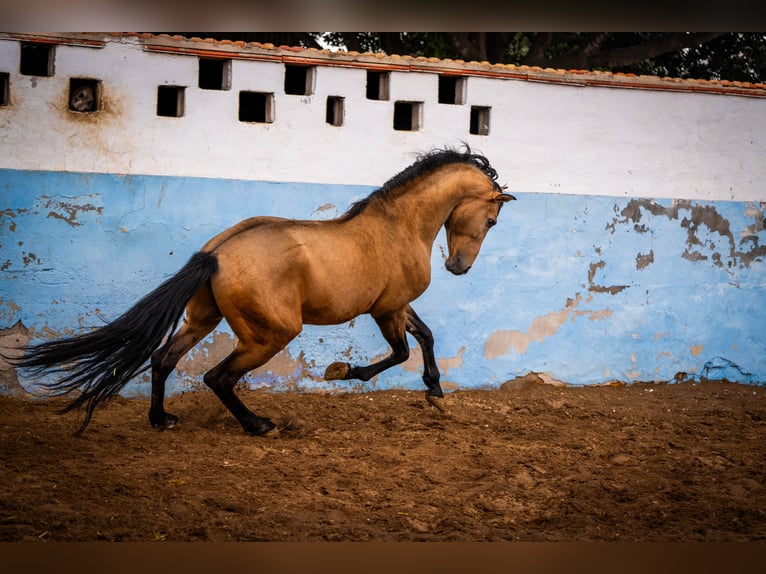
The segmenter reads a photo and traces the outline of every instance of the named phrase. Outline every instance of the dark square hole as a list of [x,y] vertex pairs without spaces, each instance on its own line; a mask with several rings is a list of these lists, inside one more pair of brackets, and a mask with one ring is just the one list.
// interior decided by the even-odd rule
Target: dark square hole
[[199,64],[198,85],[200,89],[217,90],[229,90],[231,87],[231,60],[227,59],[219,59],[199,58]]
[[285,67],[285,72],[284,89],[286,94],[297,95],[311,95],[313,92],[314,74],[315,68],[311,66],[305,66],[291,65],[287,64]]
[[100,81],[95,79],[75,78],[70,79],[69,99],[68,106],[70,111],[88,113],[100,110]]
[[326,104],[326,123],[335,126],[339,126],[343,125],[344,117],[344,98],[337,96],[328,96]]
[[46,44],[39,44],[22,42],[21,45],[20,68],[19,67],[20,74],[25,75],[49,77],[54,75],[54,46]]
[[157,115],[165,117],[182,117],[184,113],[185,88],[177,86],[158,86],[157,93]]
[[490,121],[490,107],[472,106],[471,108],[470,121],[470,133],[477,135],[489,135]]
[[465,78],[454,76],[439,75],[438,94],[438,102],[444,104],[464,104],[464,95]]
[[390,73],[368,70],[367,72],[366,95],[367,99],[374,100],[389,100],[389,91]]
[[270,93],[243,91],[239,93],[239,121],[244,122],[267,123],[273,123],[274,119],[274,94]]
[[406,131],[416,131],[420,129],[422,106],[421,102],[396,101],[394,105],[394,117],[393,126],[395,130]]
[[10,102],[10,79],[9,73],[0,72],[0,106],[8,106]]

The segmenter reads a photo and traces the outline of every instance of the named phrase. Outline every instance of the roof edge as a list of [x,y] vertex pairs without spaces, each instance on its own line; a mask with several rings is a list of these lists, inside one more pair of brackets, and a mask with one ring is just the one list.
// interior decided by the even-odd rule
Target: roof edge
[[99,48],[110,42],[131,42],[140,44],[146,51],[225,58],[258,60],[310,65],[357,67],[382,70],[436,73],[538,82],[581,87],[600,87],[714,94],[766,98],[766,84],[723,80],[688,79],[586,70],[570,70],[470,61],[367,52],[341,51],[270,44],[164,34],[124,32],[120,33],[0,33],[0,38],[83,46]]

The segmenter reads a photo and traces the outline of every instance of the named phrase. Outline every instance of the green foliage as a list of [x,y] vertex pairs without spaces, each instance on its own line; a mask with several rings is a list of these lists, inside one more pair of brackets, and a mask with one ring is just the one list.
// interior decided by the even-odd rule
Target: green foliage
[[729,33],[696,47],[667,54],[639,64],[652,74],[686,78],[711,79],[721,79],[748,82],[766,82],[766,33]]
[[[675,34],[664,32],[574,33],[560,32],[549,34],[520,32],[456,33],[445,32],[355,33],[333,33],[315,34],[327,45],[343,49],[352,37],[358,46],[350,49],[375,52],[382,51],[392,54],[471,60],[487,60],[491,62],[521,65],[525,64],[556,67],[568,67],[566,63],[577,62],[573,67],[583,67],[617,72],[700,79],[720,79],[751,82],[766,82],[766,33],[725,33],[696,45],[692,33],[688,34],[688,44],[658,54],[656,46]],[[619,54],[622,60],[630,60],[619,65],[609,65],[608,54]],[[649,55],[642,57],[643,48]],[[539,54],[533,52],[543,46]],[[684,43],[683,36],[678,42]]]
[[590,32],[585,33],[567,32],[347,32],[250,32],[204,33],[197,32],[183,34],[218,38],[310,47],[325,47],[361,52],[384,52],[390,54],[419,56],[570,69],[595,69],[617,72],[700,79],[719,79],[760,83],[766,83],[766,33]]

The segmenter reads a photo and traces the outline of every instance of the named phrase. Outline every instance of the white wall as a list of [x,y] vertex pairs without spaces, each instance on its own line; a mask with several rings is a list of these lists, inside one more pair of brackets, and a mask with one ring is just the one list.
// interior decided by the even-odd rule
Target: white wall
[[[320,66],[316,73],[315,93],[309,96],[285,95],[283,88],[284,63],[234,59],[232,66],[232,88],[227,91],[202,90],[197,87],[197,56],[148,52],[133,38],[108,41],[103,48],[61,45],[56,48],[56,76],[47,79],[18,75],[18,41],[0,38],[0,71],[11,72],[12,105],[0,110],[0,166],[25,169],[66,170],[378,185],[413,161],[416,153],[465,141],[488,156],[512,190],[597,195],[758,201],[766,196],[762,183],[766,178],[766,98],[614,88],[582,87],[469,76],[465,105],[438,104],[436,73],[391,71],[390,101],[374,101],[365,99],[366,70],[356,67]],[[96,77],[102,81],[106,109],[89,118],[66,110],[68,77]],[[241,123],[236,119],[239,90],[269,91],[275,94],[274,124]],[[158,85],[187,85],[185,118],[160,118],[154,112]],[[394,131],[392,124],[394,100],[424,101],[422,130],[415,132]],[[491,106],[491,126],[489,136],[470,135],[468,129],[471,105]],[[337,127],[324,123],[327,95],[345,97],[345,125]],[[38,154],[41,140],[56,153]]]

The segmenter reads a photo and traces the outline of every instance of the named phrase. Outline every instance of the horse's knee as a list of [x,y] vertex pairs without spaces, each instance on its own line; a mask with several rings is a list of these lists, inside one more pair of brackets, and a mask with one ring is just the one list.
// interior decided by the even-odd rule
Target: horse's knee
[[209,371],[203,375],[203,381],[206,386],[217,394],[225,388],[220,379],[213,371]]
[[392,356],[392,360],[396,362],[393,364],[399,364],[406,361],[410,355],[410,350],[409,346],[405,344],[405,345],[401,346],[394,350]]

